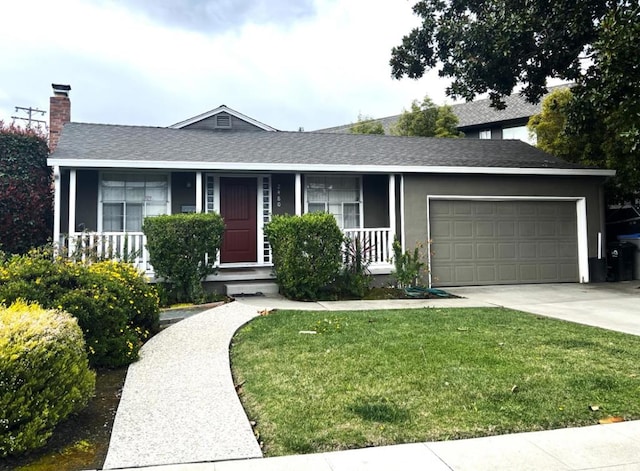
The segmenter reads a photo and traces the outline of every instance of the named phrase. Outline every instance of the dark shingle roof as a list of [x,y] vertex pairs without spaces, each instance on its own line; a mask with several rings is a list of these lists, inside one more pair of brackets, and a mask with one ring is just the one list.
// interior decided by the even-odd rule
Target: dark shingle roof
[[94,167],[105,161],[105,166],[109,166],[108,161],[121,161],[155,163],[161,167],[167,162],[179,162],[197,169],[197,163],[222,163],[236,165],[241,169],[243,164],[265,164],[265,169],[274,164],[286,164],[294,172],[297,165],[341,166],[348,165],[383,167],[387,166],[416,167],[479,167],[581,169],[585,167],[563,161],[517,140],[446,139],[376,135],[331,134],[303,132],[251,133],[215,133],[199,130],[171,129],[165,128],[76,123],[69,123],[64,126],[58,146],[50,158],[53,164],[65,166],[65,161],[78,166],[77,160],[90,161]]
[[[527,118],[540,112],[541,108],[541,103],[533,104],[529,103],[522,95],[516,93],[504,98],[506,106],[505,110],[498,110],[491,107],[489,99],[484,99],[451,105],[454,113],[458,118],[459,122],[457,128],[462,129],[469,127]],[[389,134],[392,125],[397,122],[400,114],[372,120],[382,123],[386,135]],[[347,124],[315,131],[326,133],[348,133],[352,124]],[[565,88],[571,85],[566,84],[548,87],[549,93],[559,88]],[[541,100],[548,95],[544,95]]]

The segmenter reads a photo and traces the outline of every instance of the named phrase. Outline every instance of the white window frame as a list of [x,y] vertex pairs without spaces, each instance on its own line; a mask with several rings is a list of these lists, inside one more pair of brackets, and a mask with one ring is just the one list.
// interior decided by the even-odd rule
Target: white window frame
[[[165,176],[167,179],[167,197],[166,210],[165,214],[171,214],[171,197],[172,193],[171,180],[171,172],[162,172],[160,171],[156,172],[150,171],[144,172],[113,170],[107,170],[99,172],[98,200],[97,219],[98,232],[104,232],[103,215],[104,214],[103,207],[104,202],[103,199],[103,178],[104,174],[115,174],[142,176],[143,177],[152,174]],[[125,220],[123,231],[120,233],[126,233],[126,222]]]
[[[334,178],[339,178],[343,177],[356,179],[358,181],[359,191],[358,201],[341,202],[342,208],[342,221],[337,223],[342,230],[357,229],[362,229],[364,226],[364,212],[363,189],[363,179],[361,175],[337,174],[308,174],[305,176],[304,195],[304,205],[305,213],[309,213],[308,184],[309,178],[323,178],[327,179]],[[350,228],[344,228],[344,204],[359,204],[359,222],[358,227]],[[325,204],[325,212],[334,215],[328,211],[328,202],[321,203],[319,202],[311,202],[311,204]]]
[[478,132],[478,138],[484,140],[490,140],[492,137],[492,133],[491,129],[483,129]]

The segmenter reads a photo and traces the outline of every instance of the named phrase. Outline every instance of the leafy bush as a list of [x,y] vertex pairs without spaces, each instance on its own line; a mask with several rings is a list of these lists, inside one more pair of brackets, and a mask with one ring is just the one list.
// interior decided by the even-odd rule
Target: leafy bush
[[0,266],[0,303],[9,303],[21,298],[38,303],[46,308],[63,309],[76,317],[84,333],[89,361],[93,367],[117,367],[127,365],[137,359],[140,346],[152,334],[158,331],[159,319],[158,298],[154,287],[146,283],[145,278],[129,265],[121,262],[101,262],[87,266],[62,259],[54,259],[50,251],[38,250],[23,256],[14,256]]
[[0,120],[0,229],[0,249],[12,253],[25,253],[31,248],[45,244],[51,236],[53,228],[53,197],[51,189],[51,171],[47,164],[48,150],[46,138],[36,132],[5,125]]
[[265,227],[265,233],[272,247],[275,273],[282,295],[292,299],[318,300],[323,289],[335,280],[339,273],[342,264],[341,255],[341,248],[344,237],[332,215],[324,213],[310,213],[300,216],[276,216]]
[[396,280],[396,284],[398,288],[414,287],[423,285],[423,276],[427,270],[427,263],[423,262],[422,245],[418,243],[412,252],[407,250],[403,254],[401,245],[396,237],[393,244],[394,260],[395,271],[391,274]]
[[215,262],[222,242],[224,230],[224,223],[221,216],[215,213],[193,213],[187,214],[164,215],[146,218],[143,224],[143,231],[147,237],[147,249],[157,277],[163,278],[174,286],[178,301],[203,302],[205,297],[201,282],[209,275],[216,272]]
[[82,410],[95,392],[95,374],[89,369],[82,332],[76,320],[65,312],[41,309],[38,305],[18,301],[8,307],[0,307],[0,457],[18,454],[44,445],[57,424],[71,414]]

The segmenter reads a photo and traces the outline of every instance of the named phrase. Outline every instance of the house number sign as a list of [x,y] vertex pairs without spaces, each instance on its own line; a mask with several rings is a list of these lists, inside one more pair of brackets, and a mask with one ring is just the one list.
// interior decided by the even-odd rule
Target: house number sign
[[276,186],[276,205],[279,209],[282,205],[281,200],[281,186],[282,185],[278,184]]

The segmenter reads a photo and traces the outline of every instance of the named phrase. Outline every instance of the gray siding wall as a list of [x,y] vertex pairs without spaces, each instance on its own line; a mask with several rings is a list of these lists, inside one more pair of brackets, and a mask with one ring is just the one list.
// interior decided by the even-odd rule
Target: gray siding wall
[[196,176],[195,172],[175,172],[171,174],[171,214],[178,214],[182,212],[182,206],[196,206],[196,201],[195,186]]
[[553,177],[507,176],[457,175],[405,175],[404,179],[406,248],[413,248],[417,242],[425,242],[427,235],[427,195],[507,196],[537,196],[586,197],[588,244],[588,257],[597,257],[597,232],[604,234],[603,214],[604,210],[601,189],[603,179],[599,177]]
[[[98,227],[97,216],[98,203],[99,173],[97,170],[78,170],[76,174],[76,230],[97,231]],[[61,231],[65,232],[68,230],[61,227]]]
[[388,195],[389,183],[389,179],[388,175],[364,175],[362,179],[363,193],[363,202],[364,224],[364,228],[389,227],[389,200]]
[[[184,127],[183,129],[200,129],[221,132],[248,131],[261,131],[265,132],[265,130],[259,127],[226,113],[220,113]],[[231,128],[216,128],[216,116],[229,116],[231,121]]]
[[286,214],[293,215],[295,214],[295,174],[273,174],[271,178],[272,188],[272,211],[274,215],[282,215]]

